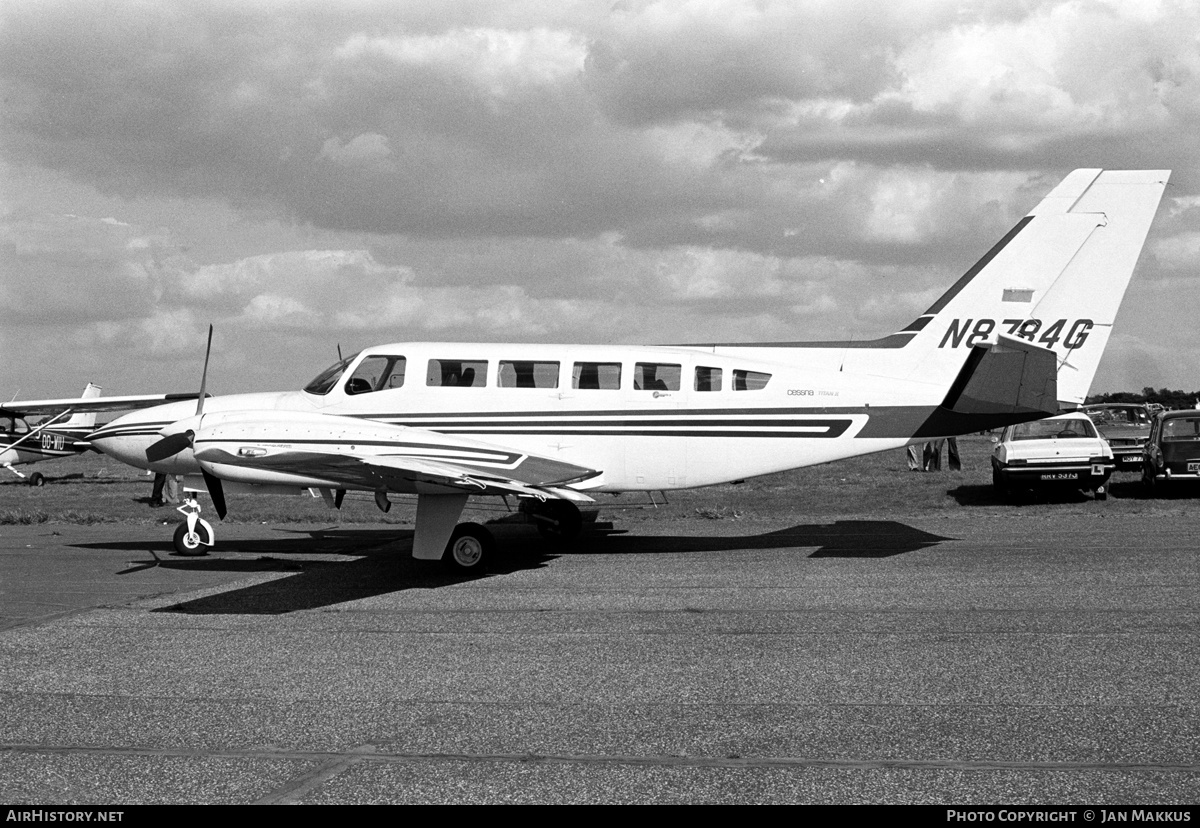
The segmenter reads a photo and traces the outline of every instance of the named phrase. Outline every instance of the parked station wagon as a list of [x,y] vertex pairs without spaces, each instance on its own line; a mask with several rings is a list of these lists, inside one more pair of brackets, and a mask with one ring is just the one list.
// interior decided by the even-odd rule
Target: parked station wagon
[[1108,444],[1098,433],[1088,416],[1080,411],[1011,426],[1004,429],[992,454],[993,486],[1002,497],[1021,490],[1070,488],[1094,492],[1096,500],[1106,500],[1108,492],[1108,480],[1115,466],[1113,453]]
[[1110,444],[1119,471],[1141,471],[1143,463],[1143,451],[1150,432],[1151,418],[1146,406],[1139,404],[1104,403],[1084,406],[1080,409],[1089,415],[1100,434]]
[[1143,461],[1143,482],[1151,489],[1160,484],[1185,480],[1200,481],[1200,409],[1161,412],[1154,419],[1149,438],[1144,450]]

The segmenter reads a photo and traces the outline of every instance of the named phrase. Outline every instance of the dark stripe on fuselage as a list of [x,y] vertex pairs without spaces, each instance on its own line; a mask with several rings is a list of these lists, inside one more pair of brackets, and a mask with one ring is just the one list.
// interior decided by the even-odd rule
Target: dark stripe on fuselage
[[963,290],[984,267],[988,264],[1033,220],[1034,216],[1025,216],[992,248],[928,309],[923,316],[933,315],[939,312],[959,293]]
[[141,422],[115,426],[106,426],[88,434],[88,439],[92,440],[132,436],[159,436],[162,429],[173,424],[176,421],[161,421],[157,422]]
[[675,408],[572,410],[469,411],[441,412],[395,412],[357,413],[345,415],[361,419],[376,420],[392,420],[486,418],[527,418],[533,420],[560,420],[570,418],[597,418],[612,417],[635,418],[643,417],[654,418],[673,417],[679,419],[701,416],[706,417],[727,416],[731,417],[804,416],[839,416],[868,413],[864,407],[829,407],[695,408]]

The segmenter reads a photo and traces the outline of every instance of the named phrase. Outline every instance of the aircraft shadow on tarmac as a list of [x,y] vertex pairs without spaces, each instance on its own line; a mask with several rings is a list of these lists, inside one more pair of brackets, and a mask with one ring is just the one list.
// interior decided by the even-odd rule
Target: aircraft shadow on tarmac
[[[278,614],[318,608],[410,589],[431,589],[545,566],[563,553],[558,547],[529,533],[517,539],[501,536],[491,571],[475,576],[454,575],[436,563],[411,559],[412,530],[335,528],[324,530],[279,530],[282,537],[242,541],[228,538],[230,526],[216,555],[187,558],[174,554],[169,543],[119,542],[76,544],[77,548],[127,549],[146,553],[147,559],[116,573],[126,575],[153,568],[233,573],[277,572],[288,576],[175,604],[153,611],[192,614]],[[565,554],[643,555],[758,550],[811,550],[809,558],[886,558],[934,546],[951,538],[934,535],[894,521],[849,520],[823,525],[800,525],[760,535],[708,536],[645,536],[600,529],[583,536]],[[349,560],[304,560],[303,556],[348,556]]]

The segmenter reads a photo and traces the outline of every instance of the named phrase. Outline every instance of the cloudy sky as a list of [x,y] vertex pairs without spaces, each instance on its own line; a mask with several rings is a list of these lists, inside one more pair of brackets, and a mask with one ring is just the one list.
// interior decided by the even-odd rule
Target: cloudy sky
[[4,0],[0,16],[0,395],[72,397],[90,380],[117,394],[195,389],[208,323],[216,325],[209,389],[217,393],[297,388],[345,351],[403,340],[642,342],[871,338],[895,331],[917,315],[1072,168],[1173,168],[1174,173],[1092,391],[1200,387],[1200,3],[1116,0],[982,0],[978,2],[718,0],[563,2],[217,2]]

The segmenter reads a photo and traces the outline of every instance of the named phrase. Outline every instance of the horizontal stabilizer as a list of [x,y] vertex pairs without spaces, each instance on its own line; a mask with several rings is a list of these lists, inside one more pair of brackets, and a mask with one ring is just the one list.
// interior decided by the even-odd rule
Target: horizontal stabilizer
[[920,428],[914,437],[940,437],[976,432],[1055,415],[1058,411],[1057,360],[1053,352],[1022,340],[1000,337],[997,343],[973,348],[942,403],[935,412]]

